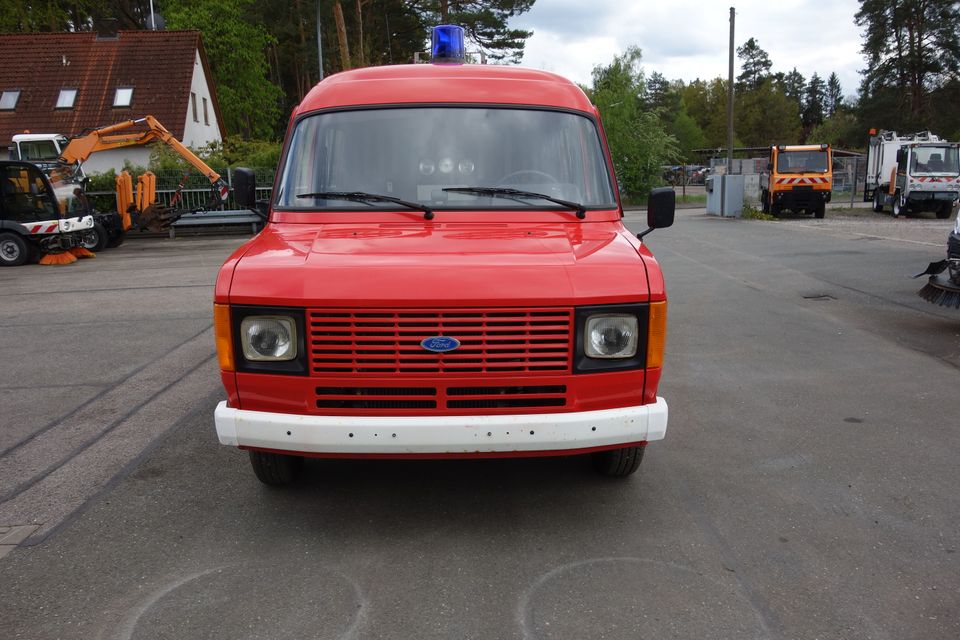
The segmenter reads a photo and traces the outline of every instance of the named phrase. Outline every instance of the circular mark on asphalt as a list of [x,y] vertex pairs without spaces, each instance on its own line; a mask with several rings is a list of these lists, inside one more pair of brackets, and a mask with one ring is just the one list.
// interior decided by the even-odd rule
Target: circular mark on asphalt
[[341,574],[308,563],[260,563],[230,566],[201,572],[175,581],[156,592],[140,609],[123,638],[131,640],[150,640],[163,638],[248,639],[277,639],[318,640],[351,638],[364,619],[366,606],[362,594],[356,584]]
[[720,582],[680,565],[638,558],[601,558],[564,565],[540,577],[521,598],[518,614],[524,638],[528,640],[595,638],[634,640],[659,640],[663,638],[699,638],[744,640],[770,637],[761,618],[746,599],[736,581]]

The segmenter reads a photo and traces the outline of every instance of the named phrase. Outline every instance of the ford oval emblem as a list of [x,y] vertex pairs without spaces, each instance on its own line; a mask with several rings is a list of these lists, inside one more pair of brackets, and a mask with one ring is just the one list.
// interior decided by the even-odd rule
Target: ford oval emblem
[[448,336],[432,336],[421,341],[421,346],[426,350],[437,353],[445,353],[457,349],[461,344],[459,340]]

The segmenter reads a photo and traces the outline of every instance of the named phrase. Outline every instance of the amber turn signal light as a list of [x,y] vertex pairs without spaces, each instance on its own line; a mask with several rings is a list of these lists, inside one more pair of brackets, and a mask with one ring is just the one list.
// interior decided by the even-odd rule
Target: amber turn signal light
[[667,316],[667,302],[658,302],[650,303],[649,308],[649,315],[646,368],[657,368],[662,367],[666,336]]
[[218,304],[214,304],[214,323],[216,347],[220,369],[224,371],[235,371],[235,367],[232,342],[232,333],[230,315],[230,309],[228,305]]

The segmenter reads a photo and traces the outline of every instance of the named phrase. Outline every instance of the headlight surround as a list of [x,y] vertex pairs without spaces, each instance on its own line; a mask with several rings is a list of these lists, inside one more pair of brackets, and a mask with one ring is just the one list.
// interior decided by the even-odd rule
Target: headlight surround
[[646,367],[647,341],[649,318],[649,305],[644,303],[632,304],[604,305],[576,307],[575,314],[574,373],[592,373],[597,372],[642,369]]
[[295,319],[288,316],[258,316],[250,315],[241,320],[240,335],[244,358],[250,361],[273,362],[293,360],[297,355],[297,347],[298,335]]
[[584,352],[587,357],[605,359],[621,359],[634,357],[637,353],[638,337],[638,319],[635,315],[627,314],[595,314],[587,317],[584,335]]
[[308,372],[306,346],[305,313],[303,309],[280,307],[264,307],[241,305],[233,305],[230,312],[232,328],[233,352],[235,356],[236,371],[251,373],[269,373],[305,376]]

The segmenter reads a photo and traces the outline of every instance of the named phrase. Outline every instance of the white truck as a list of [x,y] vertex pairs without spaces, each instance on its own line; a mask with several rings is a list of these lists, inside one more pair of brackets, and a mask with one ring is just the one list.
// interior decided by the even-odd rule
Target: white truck
[[868,152],[864,201],[873,200],[874,212],[882,212],[885,206],[890,205],[894,218],[907,213],[933,211],[938,219],[948,218],[957,202],[960,191],[960,145],[946,141],[927,131],[901,136],[894,131],[881,130],[870,137]]

